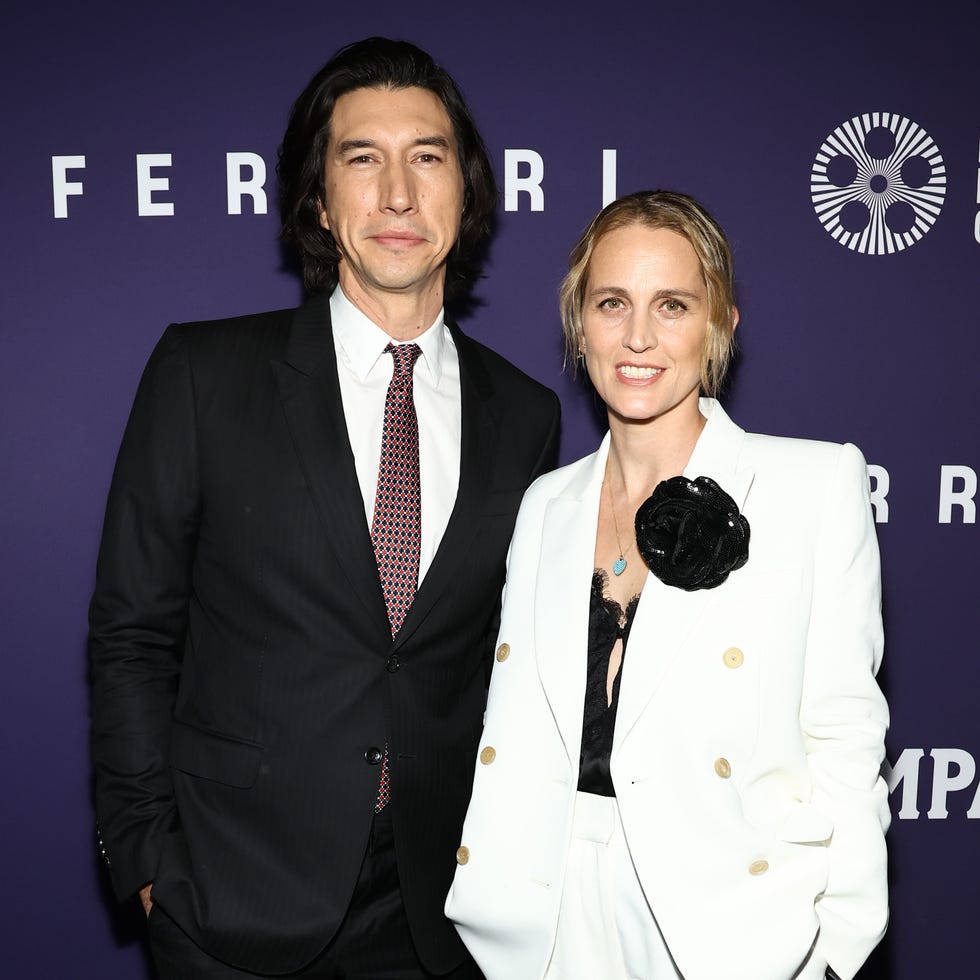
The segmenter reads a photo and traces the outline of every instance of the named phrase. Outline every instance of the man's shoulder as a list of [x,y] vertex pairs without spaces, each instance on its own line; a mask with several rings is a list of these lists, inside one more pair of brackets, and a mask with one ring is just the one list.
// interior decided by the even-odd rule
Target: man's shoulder
[[528,374],[495,350],[465,334],[457,329],[452,330],[462,366],[483,375],[482,379],[478,377],[476,381],[486,380],[496,392],[529,400],[534,403],[557,405],[557,396],[554,391]]
[[572,485],[580,484],[583,478],[588,479],[589,470],[594,467],[596,458],[600,450],[596,451],[557,468],[537,478],[527,492],[525,500],[539,504],[564,494]]
[[271,360],[283,357],[286,351],[295,309],[282,309],[218,319],[177,322],[170,324],[159,342],[151,360],[172,357],[188,361],[195,376],[205,376],[213,370],[225,375],[237,372],[249,373],[257,368],[266,369]]
[[252,337],[270,339],[283,337],[287,335],[296,311],[293,307],[216,319],[175,322],[168,329],[180,335],[185,342],[195,345],[219,345],[234,344]]

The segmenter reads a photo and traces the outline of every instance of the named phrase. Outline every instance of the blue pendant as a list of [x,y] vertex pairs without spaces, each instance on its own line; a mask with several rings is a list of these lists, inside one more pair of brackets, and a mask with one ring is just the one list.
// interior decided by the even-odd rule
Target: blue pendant
[[627,560],[622,556],[613,562],[612,568],[614,575],[619,576],[624,572],[627,566]]

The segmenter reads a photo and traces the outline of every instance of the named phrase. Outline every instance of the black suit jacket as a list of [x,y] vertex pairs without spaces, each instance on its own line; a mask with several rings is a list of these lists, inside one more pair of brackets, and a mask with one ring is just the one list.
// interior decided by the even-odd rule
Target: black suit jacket
[[370,750],[388,745],[391,762],[391,810],[403,897],[416,947],[427,968],[440,973],[462,960],[462,947],[442,912],[469,793],[484,709],[486,667],[512,528],[524,488],[555,464],[560,410],[554,394],[451,326],[460,361],[462,429],[459,493],[444,537],[397,638],[392,641],[342,408],[326,296],[295,310],[169,328],[151,356],[138,391],[113,475],[91,610],[92,738],[98,823],[115,890],[123,898],[153,880],[153,897],[207,952],[247,970],[282,973],[303,966],[328,944],[348,906],[370,829],[379,773]]

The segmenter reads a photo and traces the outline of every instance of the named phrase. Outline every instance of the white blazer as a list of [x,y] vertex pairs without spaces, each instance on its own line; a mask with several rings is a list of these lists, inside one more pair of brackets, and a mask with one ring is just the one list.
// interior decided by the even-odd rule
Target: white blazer
[[[610,768],[626,837],[642,888],[684,980],[784,980],[822,976],[828,962],[844,980],[853,976],[884,932],[887,919],[885,830],[889,820],[886,785],[879,774],[889,713],[874,678],[882,652],[879,557],[869,501],[865,461],[857,447],[744,433],[712,399],[701,399],[706,423],[684,475],[710,477],[732,496],[750,523],[749,561],[718,588],[687,593],[648,575],[633,624],[624,664]],[[595,454],[538,479],[523,498],[509,557],[497,651],[473,791],[446,911],[488,980],[538,980],[547,968],[555,936],[578,776],[585,692],[589,603],[600,496],[609,436]]]

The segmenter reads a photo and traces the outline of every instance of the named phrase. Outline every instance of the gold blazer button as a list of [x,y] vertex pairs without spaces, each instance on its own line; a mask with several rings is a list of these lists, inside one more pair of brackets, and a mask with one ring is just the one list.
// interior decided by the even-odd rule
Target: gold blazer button
[[744,654],[738,647],[730,647],[723,653],[723,661],[726,666],[733,669],[741,666],[744,660]]
[[489,765],[494,762],[497,754],[493,746],[487,746],[480,752],[480,760],[482,764]]
[[467,865],[469,858],[469,849],[465,846],[461,846],[457,849],[456,856],[457,865]]
[[496,658],[498,662],[502,662],[506,661],[510,654],[511,650],[509,643],[504,642],[499,645],[496,652]]

